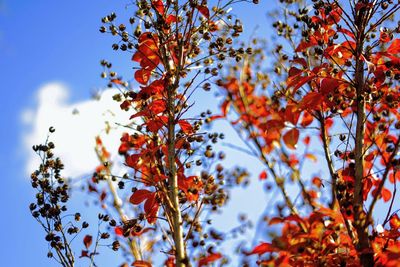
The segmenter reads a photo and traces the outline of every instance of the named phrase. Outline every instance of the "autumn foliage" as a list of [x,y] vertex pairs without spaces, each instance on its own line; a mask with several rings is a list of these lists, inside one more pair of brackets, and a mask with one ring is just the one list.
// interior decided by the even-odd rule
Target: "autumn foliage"
[[[99,220],[108,223],[112,230],[99,234],[93,250],[94,237],[87,235],[83,238],[84,248],[81,257],[94,261],[99,240],[114,237],[113,249],[126,248],[126,264],[134,266],[205,266],[215,264],[237,266],[398,266],[400,255],[400,220],[396,204],[396,186],[400,182],[399,163],[400,40],[397,36],[400,26],[396,20],[400,4],[395,1],[292,1],[281,1],[273,26],[275,41],[264,46],[261,36],[251,39],[251,46],[245,47],[239,37],[243,30],[241,22],[230,14],[230,8],[248,4],[243,1],[152,1],[136,1],[137,13],[130,19],[131,31],[123,24],[116,24],[116,14],[104,17],[100,31],[109,33],[121,39],[113,45],[114,50],[129,52],[134,68],[131,79],[124,80],[111,70],[111,63],[102,60],[103,77],[109,79],[109,86],[119,88],[120,93],[114,96],[121,108],[131,114],[129,121],[120,126],[127,130],[121,137],[118,151],[108,151],[98,136],[96,140],[96,150],[100,163],[87,183],[89,193],[96,196],[106,215],[99,216]],[[248,173],[240,168],[232,171],[224,167],[225,154],[217,144],[224,137],[224,133],[216,133],[203,126],[219,124],[224,119],[244,142],[236,153],[249,153],[263,166],[263,171],[250,179],[259,179],[268,185],[266,195],[275,190],[281,195],[269,208],[275,212],[260,215],[262,237],[258,245],[246,244],[240,247],[240,264],[228,260],[233,252],[218,250],[226,235],[226,229],[213,229],[208,218],[224,207],[231,194],[231,188],[238,185]],[[198,88],[217,90],[219,97],[219,112],[206,111],[198,115],[189,115],[192,104],[199,105],[190,99]],[[114,174],[111,153],[121,155],[123,175]],[[376,205],[381,205],[385,212],[375,213]],[[34,180],[52,164],[34,174]],[[66,266],[73,266],[73,260],[66,260]],[[242,219],[242,226],[246,229],[247,219]],[[300,192],[296,199],[291,192]],[[64,249],[56,245],[60,254]],[[38,151],[47,152],[42,146]]]

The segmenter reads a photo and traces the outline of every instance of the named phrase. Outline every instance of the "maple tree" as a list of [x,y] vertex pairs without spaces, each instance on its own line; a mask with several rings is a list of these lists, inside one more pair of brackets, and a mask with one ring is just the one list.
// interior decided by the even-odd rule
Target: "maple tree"
[[[275,229],[272,236],[254,247],[240,252],[244,267],[256,263],[262,266],[396,266],[400,255],[400,217],[394,207],[396,200],[396,185],[399,181],[399,121],[400,39],[395,38],[400,30],[396,17],[400,4],[394,1],[356,1],[314,0],[310,6],[306,1],[280,0],[282,7],[274,16],[280,18],[273,23],[274,35],[279,36],[272,50],[258,39],[253,39],[249,48],[236,38],[244,31],[241,22],[229,13],[231,5],[245,5],[244,1],[182,1],[142,0],[134,3],[137,9],[130,20],[131,30],[125,25],[116,23],[117,16],[113,13],[103,18],[100,31],[120,38],[112,49],[128,52],[134,65],[133,79],[125,80],[110,69],[112,65],[104,59],[102,77],[109,79],[109,86],[121,90],[114,97],[122,109],[131,113],[130,121],[118,126],[126,129],[117,152],[123,160],[124,175],[115,175],[113,159],[99,136],[96,140],[95,150],[100,163],[85,187],[91,195],[95,195],[104,213],[99,215],[99,227],[97,237],[85,234],[80,258],[88,258],[94,267],[100,241],[113,237],[112,250],[123,250],[129,265],[204,266],[216,263],[229,265],[228,256],[217,248],[224,240],[224,234],[208,226],[211,222],[205,212],[211,216],[225,205],[232,187],[241,182],[248,172],[239,168],[230,171],[221,164],[226,155],[215,144],[225,137],[223,133],[211,132],[203,125],[227,120],[247,147],[241,149],[258,159],[264,168],[257,178],[268,183],[267,194],[276,189],[282,197],[276,203],[276,214],[261,216],[265,229]],[[63,166],[60,160],[53,157],[54,144],[47,142],[34,148],[42,158],[42,164],[32,175],[32,185],[39,190],[36,204],[31,205],[32,214],[43,226],[47,234],[46,238],[62,266],[74,266],[75,258],[66,236],[62,214],[67,209],[59,204],[68,201],[68,187],[59,174]],[[204,112],[197,116],[188,116],[193,94],[199,88],[209,91],[215,84],[223,98],[220,105],[220,113]],[[378,201],[386,202],[387,210],[385,218],[375,218],[374,210]],[[67,234],[76,235],[89,226],[85,221],[80,228],[71,223]],[[297,203],[290,192],[298,191],[302,203]],[[100,231],[103,222],[109,223],[106,231]],[[81,217],[78,212],[73,218],[77,223]],[[244,217],[241,227],[249,225]]]

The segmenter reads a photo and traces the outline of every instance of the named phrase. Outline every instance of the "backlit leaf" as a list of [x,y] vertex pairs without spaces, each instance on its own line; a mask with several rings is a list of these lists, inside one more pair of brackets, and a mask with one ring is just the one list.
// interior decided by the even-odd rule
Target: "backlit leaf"
[[288,148],[292,149],[296,149],[296,147],[299,137],[299,130],[295,128],[293,128],[284,134],[283,139],[284,142]]
[[256,254],[260,256],[264,254],[269,252],[273,252],[275,250],[272,244],[268,243],[264,242],[266,243],[262,243],[253,248],[253,250],[247,253],[244,254],[248,255],[252,255]]
[[92,243],[92,236],[90,235],[86,235],[83,240],[83,242],[87,250],[91,245]]
[[205,257],[202,257],[199,261],[198,265],[199,267],[204,266],[216,261],[217,260],[223,257],[221,253],[212,253]]
[[149,191],[145,189],[141,189],[137,190],[132,194],[130,198],[130,202],[135,205],[137,205],[139,204],[150,197],[153,192]]

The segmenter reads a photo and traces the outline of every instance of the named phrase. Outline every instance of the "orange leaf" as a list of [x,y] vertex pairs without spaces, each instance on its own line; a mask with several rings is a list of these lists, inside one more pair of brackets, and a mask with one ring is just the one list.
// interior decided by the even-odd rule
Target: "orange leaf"
[[288,148],[292,149],[296,149],[296,147],[299,137],[299,130],[295,128],[293,128],[284,134],[283,139],[283,140]]
[[317,162],[317,158],[314,154],[308,153],[304,156],[314,162]]
[[152,267],[152,264],[146,261],[141,260],[137,260],[131,264],[131,266],[138,267]]
[[213,253],[205,257],[202,257],[199,261],[198,266],[200,267],[205,265],[209,265],[208,264],[213,262],[223,257],[221,253]]
[[111,79],[110,82],[116,84],[121,85],[124,83],[119,79]]
[[295,52],[301,52],[305,50],[310,47],[315,46],[318,44],[315,38],[311,38],[309,42],[304,42],[306,41],[301,42],[296,49]]
[[[381,196],[383,198],[384,202],[388,202],[391,198],[392,194],[391,191],[384,187],[383,186],[381,193],[381,194],[382,195],[378,196],[378,200]],[[378,191],[378,188],[375,188],[372,192],[372,194],[375,198]]]
[[274,251],[274,247],[269,243],[261,243],[261,244],[253,248],[254,249],[250,252],[244,254],[249,255],[258,254],[260,256],[268,252],[272,252]]
[[304,111],[303,114],[303,116],[300,124],[302,127],[306,127],[310,125],[313,121],[314,118],[308,111]]
[[84,246],[85,244],[86,249],[88,249],[92,243],[92,236],[90,235],[86,235],[83,240]]
[[185,134],[190,134],[194,132],[192,131],[194,131],[192,126],[188,121],[184,120],[179,120],[178,123],[180,126],[182,130]]
[[312,177],[312,182],[316,187],[320,188],[322,184],[322,182],[320,178],[318,177],[314,177],[313,179]]
[[386,202],[387,202],[391,199],[392,195],[391,191],[386,188],[383,187],[381,193],[382,197],[385,203]]
[[152,72],[144,69],[140,69],[136,71],[134,75],[135,80],[141,84],[147,84],[148,80],[149,81],[151,73]]
[[398,215],[396,214],[392,215],[389,222],[391,229],[398,229],[396,230],[400,229],[400,219]]

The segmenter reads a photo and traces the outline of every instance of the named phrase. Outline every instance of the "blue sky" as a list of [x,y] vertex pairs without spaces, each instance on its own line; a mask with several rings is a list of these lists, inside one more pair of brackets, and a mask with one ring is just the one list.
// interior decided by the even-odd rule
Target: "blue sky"
[[[46,132],[45,118],[51,118],[62,129],[71,129],[68,133],[70,139],[81,132],[87,136],[97,129],[85,128],[82,120],[98,112],[89,100],[93,92],[104,87],[105,83],[100,78],[101,67],[98,62],[104,58],[113,62],[116,70],[126,77],[132,74],[130,56],[112,51],[113,37],[98,32],[101,17],[113,11],[123,17],[128,17],[132,9],[124,9],[129,0],[70,0],[66,1],[42,0],[0,0],[0,70],[2,99],[1,97],[0,166],[3,171],[3,182],[0,188],[0,200],[2,205],[0,225],[1,248],[0,250],[1,266],[57,266],[46,258],[47,247],[42,230],[29,214],[28,206],[34,197],[27,175],[27,165],[33,153],[27,150],[25,140],[44,140],[45,136],[37,127],[42,126]],[[263,185],[256,180],[248,192],[240,189],[234,192],[237,200],[231,204],[237,210],[245,211],[251,214],[256,214],[265,209],[263,204],[276,195],[265,196],[262,192]],[[241,5],[239,10],[233,12],[239,14],[245,24],[245,28],[250,34],[255,25],[260,25],[259,30],[260,34],[265,34],[270,24],[265,15],[267,9],[273,7],[275,2],[267,0],[255,7],[248,5]],[[251,166],[250,170],[256,178],[262,166],[244,154],[233,151],[230,162],[239,162],[244,166]],[[236,213],[228,212],[220,216],[216,223],[216,227],[226,227],[226,223],[235,221]],[[79,125],[71,123],[71,117],[65,114],[75,108],[80,108],[82,117]],[[210,103],[211,95],[199,94],[197,103]],[[78,195],[72,203],[72,209],[82,207],[82,195]],[[117,266],[112,255],[104,260],[104,266]],[[68,161],[72,164],[81,162],[72,158]],[[31,129],[25,126],[27,120],[31,122]],[[75,166],[71,166],[78,172],[82,171]],[[234,138],[234,134],[229,134],[228,138]],[[234,143],[237,139],[227,139]],[[96,216],[92,211],[88,216]],[[77,241],[79,249],[81,244]]]
[[[41,0],[32,1],[24,0],[0,0],[0,75],[2,82],[1,90],[3,95],[1,99],[0,164],[3,171],[3,183],[0,189],[0,198],[2,205],[2,214],[0,222],[1,250],[0,255],[2,261],[1,266],[55,266],[54,262],[46,259],[47,246],[41,229],[29,214],[28,206],[34,197],[26,172],[27,159],[33,155],[28,153],[22,139],[30,135],[31,131],[22,122],[24,118],[35,123],[32,116],[23,116],[26,110],[38,108],[39,101],[38,90],[47,84],[64,85],[63,90],[68,92],[70,98],[61,98],[60,103],[72,106],[88,100],[93,92],[105,85],[99,76],[101,69],[98,61],[104,58],[112,61],[121,74],[132,75],[130,57],[111,50],[112,37],[99,33],[100,18],[112,11],[127,18],[131,9],[126,11],[125,6],[129,1],[93,0],[73,0],[63,1]],[[266,24],[263,4],[259,8],[250,10],[250,6],[241,6],[240,12],[245,23],[251,27],[257,24]],[[81,200],[76,200],[72,205],[77,207]],[[52,113],[51,107],[45,112]]]

